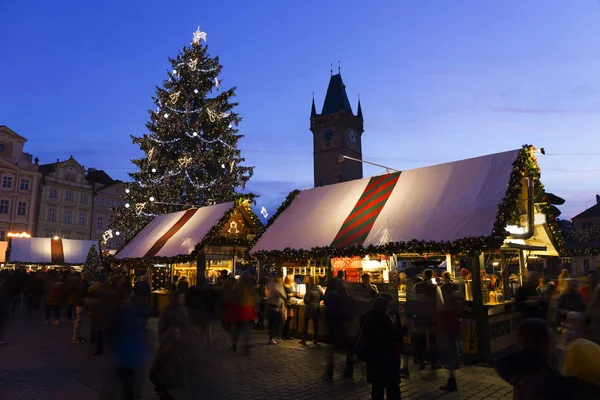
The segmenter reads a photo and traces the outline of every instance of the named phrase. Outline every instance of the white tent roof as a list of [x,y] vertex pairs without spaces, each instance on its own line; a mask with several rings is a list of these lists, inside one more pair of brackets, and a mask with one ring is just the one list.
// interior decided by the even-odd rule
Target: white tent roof
[[[186,255],[192,253],[196,245],[202,241],[211,228],[217,224],[227,211],[231,210],[234,206],[233,202],[226,203],[198,208],[192,217],[172,236],[168,239],[164,245],[156,254],[157,257],[172,257],[180,255]],[[157,216],[143,229],[122,249],[116,255],[116,259],[139,258],[143,258],[155,243],[159,240],[174,226],[187,211],[181,211],[179,212]]]
[[[40,263],[52,263],[52,256],[51,252],[53,239],[47,238],[39,238],[35,237],[29,238],[13,237],[11,241],[10,263],[29,263],[33,264]],[[94,245],[98,246],[98,242],[93,240],[82,240],[62,239],[62,244],[65,264],[82,264],[85,262],[90,249]]]
[[[427,167],[404,171],[400,175],[393,190],[362,245],[366,247],[372,245],[377,246],[392,242],[416,240],[433,241],[452,241],[468,237],[488,236],[492,233],[499,206],[504,199],[512,170],[520,149],[501,153]],[[308,250],[314,247],[329,247],[354,208],[369,183],[370,177],[301,191],[282,214],[272,223],[250,252],[282,250],[286,248]]]

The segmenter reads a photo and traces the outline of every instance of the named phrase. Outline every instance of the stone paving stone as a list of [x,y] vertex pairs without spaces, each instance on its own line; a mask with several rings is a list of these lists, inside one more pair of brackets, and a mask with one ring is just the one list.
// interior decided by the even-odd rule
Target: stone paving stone
[[[354,380],[344,380],[341,376],[343,365],[343,355],[336,358],[334,382],[323,382],[321,376],[325,367],[325,345],[302,347],[295,341],[288,341],[276,346],[267,345],[266,332],[253,332],[254,345],[251,356],[245,357],[228,350],[228,336],[223,332],[216,332],[215,349],[207,352],[207,358],[199,367],[206,373],[207,383],[218,385],[218,393],[214,399],[275,400],[343,399],[370,400],[370,387],[366,381],[365,364],[356,365]],[[44,325],[40,315],[30,316],[19,314],[11,321],[8,334],[9,346],[0,348],[0,399],[23,400],[94,400],[116,394],[118,390],[112,356],[108,354],[98,357],[91,356],[92,348],[88,344],[72,345],[70,341],[72,324]],[[438,390],[447,378],[447,371],[438,371],[437,379],[424,381],[420,378],[428,373],[411,370],[411,378],[403,380],[401,386],[404,399],[455,399],[512,398],[512,389],[496,375],[492,368],[469,366],[457,372],[460,392],[447,394]],[[154,400],[158,398],[151,383],[147,380],[147,370],[157,346],[156,339],[156,319],[151,319],[148,328],[147,356],[137,384],[138,398],[144,400]],[[83,332],[87,333],[89,328],[85,326]]]

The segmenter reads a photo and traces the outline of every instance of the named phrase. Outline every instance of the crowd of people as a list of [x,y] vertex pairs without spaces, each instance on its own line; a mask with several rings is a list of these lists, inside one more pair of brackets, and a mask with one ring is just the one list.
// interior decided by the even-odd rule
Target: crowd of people
[[[436,371],[444,366],[450,371],[448,381],[440,388],[445,391],[458,391],[455,371],[462,367],[461,324],[465,302],[465,282],[468,275],[463,273],[456,281],[448,271],[435,281],[433,271],[428,269],[410,281],[400,273],[400,287],[408,292],[403,321],[391,296],[379,293],[368,274],[364,274],[360,285],[349,285],[342,270],[325,285],[309,276],[304,278],[305,289],[300,293],[293,276],[267,276],[258,281],[256,274],[244,273],[238,279],[224,270],[214,286],[202,281],[192,286],[186,279],[174,279],[170,288],[170,302],[160,314],[158,322],[158,348],[150,369],[150,378],[162,400],[193,398],[203,381],[202,393],[208,393],[209,389],[199,375],[198,362],[213,344],[213,328],[219,323],[230,336],[231,350],[247,356],[252,352],[251,331],[267,329],[268,345],[276,345],[295,336],[301,345],[320,344],[321,313],[325,313],[327,350],[323,380],[333,381],[336,352],[345,354],[344,379],[353,378],[355,361],[365,362],[374,400],[400,400],[400,376],[409,377],[408,357],[404,348],[404,335],[410,333],[414,359],[420,370],[430,369],[427,378],[436,376]],[[598,275],[592,271],[583,285],[563,271],[556,282],[546,280],[531,271],[516,293],[516,305],[523,313],[524,321],[519,330],[517,352],[500,360],[497,366],[498,373],[515,387],[515,399],[552,398],[553,393],[571,393],[573,398],[599,398],[600,366],[600,297],[598,293]],[[102,356],[107,345],[114,352],[122,399],[134,399],[134,384],[144,362],[147,321],[152,312],[151,289],[147,274],[132,282],[120,273],[91,276],[71,270],[52,270],[29,273],[22,269],[0,271],[0,344],[6,344],[4,334],[11,314],[43,310],[46,324],[73,323],[72,344],[85,343],[82,327],[84,317],[89,319],[89,335],[94,355]],[[303,315],[298,306],[303,301]]]

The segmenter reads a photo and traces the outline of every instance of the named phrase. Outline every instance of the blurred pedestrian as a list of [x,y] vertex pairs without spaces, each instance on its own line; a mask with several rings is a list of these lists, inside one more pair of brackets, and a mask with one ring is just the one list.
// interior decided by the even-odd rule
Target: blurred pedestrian
[[185,293],[178,293],[172,297],[170,302],[163,310],[159,318],[158,325],[158,339],[160,340],[164,333],[173,326],[186,326],[190,324],[190,319],[189,312],[186,306],[185,297]]
[[59,324],[60,314],[60,308],[63,296],[63,285],[60,276],[54,271],[47,272],[48,273],[45,285],[45,298],[46,310],[45,321],[46,323]]
[[0,276],[0,346],[6,345],[7,343],[5,336],[10,316],[10,295],[9,295],[6,282],[2,276]]
[[267,303],[269,295],[268,287],[269,279],[268,277],[263,277],[260,282],[257,288],[258,302],[258,311],[256,327],[257,330],[262,330],[264,327],[264,322],[266,315]]
[[144,317],[144,328],[146,327],[148,319],[151,313],[151,288],[149,282],[149,276],[147,272],[135,283],[133,288],[134,296],[132,300],[133,305],[136,307],[140,314],[140,315]]
[[246,355],[250,354],[251,327],[254,323],[256,315],[256,295],[254,282],[251,278],[249,273],[245,272],[240,279],[235,285],[233,289],[233,303],[235,308],[232,335],[232,350],[236,352],[239,339],[243,340],[243,347],[242,354]]
[[424,270],[424,278],[422,282],[417,283],[409,294],[406,306],[409,317],[412,319],[415,349],[415,358],[419,363],[420,369],[424,370],[426,366],[427,343],[429,343],[429,359],[432,378],[435,369],[439,368],[439,358],[437,328],[439,312],[443,306],[444,302],[442,293],[440,287],[432,283],[433,273],[431,269]]
[[111,324],[112,312],[117,295],[113,290],[106,285],[106,279],[104,275],[100,275],[89,287],[86,300],[86,305],[91,321],[91,343],[95,345],[94,355],[99,355],[103,354],[104,348],[104,342],[106,337],[107,331]]
[[75,273],[71,279],[69,287],[68,298],[69,306],[74,307],[75,317],[73,328],[72,344],[78,344],[85,341],[81,333],[81,329],[83,322],[83,309],[85,298],[87,295],[87,283],[82,278],[80,273]]
[[145,315],[141,313],[139,309],[131,303],[131,296],[122,296],[122,301],[117,305],[115,310],[109,337],[116,356],[118,377],[120,385],[122,400],[135,400],[135,385],[137,374],[143,365],[144,345],[145,341],[144,339]]
[[286,294],[282,284],[282,281],[280,277],[274,277],[271,281],[268,286],[269,297],[267,301],[267,313],[269,333],[269,344],[274,345],[280,343],[281,339],[282,325],[284,317],[285,304]]
[[345,352],[346,360],[344,374],[344,379],[352,379],[354,371],[354,346],[359,332],[353,328],[354,321],[358,322],[354,310],[354,300],[347,287],[344,280],[344,272],[339,270],[336,277],[328,284],[324,297],[325,309],[325,317],[327,322],[328,332],[328,341],[330,345],[326,355],[326,368],[323,377],[324,381],[332,381],[334,372],[334,352],[339,351]]
[[303,335],[300,344],[305,345],[308,338],[308,326],[310,321],[312,321],[313,327],[313,342],[316,346],[318,342],[320,311],[320,304],[324,297],[323,294],[319,288],[315,283],[314,277],[310,276],[306,276],[304,282],[306,286],[306,293],[304,297],[305,311],[303,323]]
[[292,338],[292,333],[295,329],[293,327],[297,312],[299,299],[302,299],[303,296],[297,292],[296,286],[294,280],[294,275],[287,275],[284,280],[283,287],[285,291],[286,295],[285,304],[285,313],[283,331],[283,336],[282,338],[287,340]]
[[389,314],[391,304],[385,297],[379,297],[374,299],[371,311],[367,313],[363,319],[361,330],[366,337],[367,371],[367,380],[371,385],[371,399],[376,400],[383,400],[385,393],[387,400],[400,400],[400,351],[396,351],[401,343],[405,330],[399,329],[399,322],[394,323]]

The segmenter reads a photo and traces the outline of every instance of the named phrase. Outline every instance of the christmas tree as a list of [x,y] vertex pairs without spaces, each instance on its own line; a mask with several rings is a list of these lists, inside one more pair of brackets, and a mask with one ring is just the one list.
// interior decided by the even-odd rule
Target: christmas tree
[[234,200],[253,174],[253,167],[243,166],[244,161],[238,148],[238,142],[242,137],[236,128],[241,119],[233,110],[237,103],[230,101],[235,94],[235,87],[225,90],[222,86],[219,76],[222,67],[218,57],[210,57],[206,44],[206,34],[199,29],[194,33],[191,45],[183,47],[175,59],[169,59],[171,66],[167,79],[161,87],[157,87],[153,99],[157,110],[149,110],[150,120],[146,125],[149,132],[140,137],[131,136],[133,142],[145,153],[145,157],[131,161],[138,167],[136,172],[129,174],[133,181],[127,185],[124,205],[113,210],[111,214],[111,228],[120,231],[128,240],[147,224],[154,215],[177,211],[194,206],[205,206]]
[[82,273],[84,276],[89,275],[94,277],[98,275],[103,271],[103,267],[100,261],[99,255],[95,245],[92,245],[89,251],[85,262],[83,266]]

